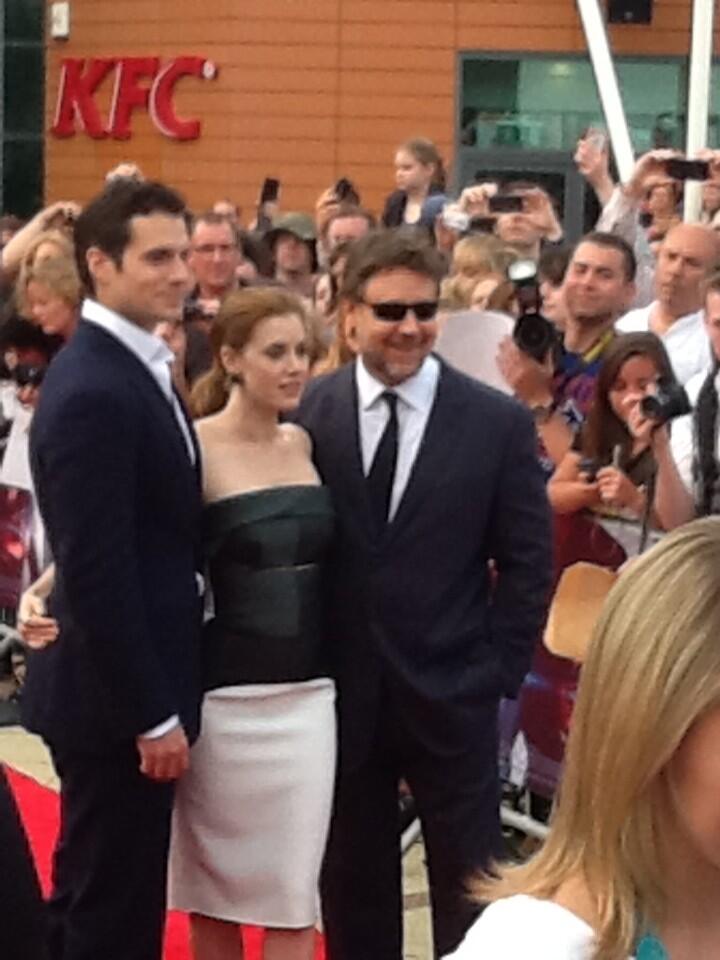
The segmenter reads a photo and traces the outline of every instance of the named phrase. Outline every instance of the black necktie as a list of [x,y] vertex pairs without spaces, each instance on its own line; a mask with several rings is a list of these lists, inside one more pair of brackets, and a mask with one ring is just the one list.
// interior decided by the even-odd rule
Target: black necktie
[[381,397],[388,406],[389,417],[366,480],[372,509],[380,527],[384,528],[388,521],[398,453],[397,394],[386,390]]

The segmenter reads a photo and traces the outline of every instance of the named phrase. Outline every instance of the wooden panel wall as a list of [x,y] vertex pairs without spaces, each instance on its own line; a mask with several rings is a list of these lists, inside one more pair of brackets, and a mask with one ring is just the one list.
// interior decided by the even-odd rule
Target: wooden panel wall
[[[250,212],[264,175],[279,176],[284,183],[284,209],[310,209],[320,191],[344,174],[357,182],[368,205],[378,209],[393,185],[392,159],[395,146],[408,136],[423,135],[434,139],[450,162],[453,143],[458,50],[583,52],[586,46],[573,0],[211,0],[72,0],[72,35],[68,42],[48,41],[47,110],[49,129],[56,101],[61,57],[156,55],[169,59],[184,54],[204,55],[218,64],[221,73],[215,81],[184,80],[178,88],[178,113],[203,119],[203,134],[197,142],[181,143],[164,138],[141,112],[134,116],[132,141],[93,141],[81,134],[61,141],[48,134],[46,174],[48,200],[63,198],[87,199],[98,188],[106,169],[125,159],[137,161],[148,175],[163,179],[182,189],[197,210],[229,195]],[[690,0],[656,0],[652,27],[613,27],[612,43],[617,54],[684,55],[689,49]],[[101,91],[107,105],[111,85],[109,81]]]

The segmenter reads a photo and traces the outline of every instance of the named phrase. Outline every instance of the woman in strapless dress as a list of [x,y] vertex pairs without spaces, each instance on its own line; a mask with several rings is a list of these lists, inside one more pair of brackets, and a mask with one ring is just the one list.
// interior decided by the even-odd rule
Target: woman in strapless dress
[[282,290],[257,288],[230,295],[223,305],[211,333],[215,364],[193,393],[204,475],[206,553],[213,612],[205,627],[204,697],[200,738],[192,749],[190,769],[177,786],[170,859],[170,905],[190,913],[195,960],[237,960],[241,953],[238,925],[248,924],[266,927],[265,956],[274,960],[308,960],[313,954],[318,882],[331,811],[336,752],[335,689],[328,670],[322,599],[322,564],[334,530],[331,501],[312,464],[310,440],[300,427],[280,422],[280,417],[296,407],[309,372],[309,326],[300,300]]

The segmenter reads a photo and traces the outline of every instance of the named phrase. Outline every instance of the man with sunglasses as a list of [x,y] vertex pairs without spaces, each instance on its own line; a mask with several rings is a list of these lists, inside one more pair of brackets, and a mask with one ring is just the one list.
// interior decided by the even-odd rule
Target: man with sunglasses
[[334,638],[340,710],[340,769],[322,891],[330,958],[341,960],[400,960],[402,953],[401,863],[397,803],[399,778],[406,778],[419,810],[428,859],[436,954],[451,953],[474,918],[464,882],[500,851],[496,722],[499,697],[514,694],[524,676],[543,621],[550,577],[549,515],[530,416],[516,402],[457,372],[433,354],[443,259],[422,237],[389,230],[357,241],[351,248],[340,293],[341,310],[356,361],[310,384],[298,417],[313,436],[315,463],[332,492],[338,519],[335,553],[328,565],[330,634]]

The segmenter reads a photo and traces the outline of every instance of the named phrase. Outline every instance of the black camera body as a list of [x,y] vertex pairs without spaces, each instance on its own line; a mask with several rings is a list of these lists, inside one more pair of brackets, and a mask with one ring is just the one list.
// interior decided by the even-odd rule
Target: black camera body
[[542,363],[550,352],[556,348],[558,343],[557,331],[554,325],[541,314],[537,312],[529,312],[521,315],[516,321],[513,333],[513,338],[518,347],[525,353]]
[[550,351],[555,352],[559,345],[559,336],[556,328],[540,311],[541,299],[537,275],[537,267],[534,261],[521,261],[514,262],[508,269],[508,279],[514,284],[520,312],[513,331],[513,338],[519,349],[542,364]]
[[660,382],[657,394],[645,396],[640,403],[641,412],[646,418],[660,425],[664,424],[678,417],[691,413],[692,408],[687,394],[683,386],[677,382]]

